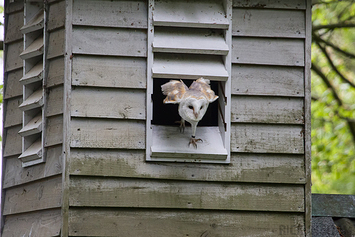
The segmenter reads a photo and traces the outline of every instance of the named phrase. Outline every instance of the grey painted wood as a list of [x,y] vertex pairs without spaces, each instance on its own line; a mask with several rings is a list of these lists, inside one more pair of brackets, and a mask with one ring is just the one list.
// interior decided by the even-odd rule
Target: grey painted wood
[[11,43],[7,44],[7,48],[5,52],[6,56],[5,54],[6,59],[5,62],[5,68],[4,66],[5,72],[11,71],[17,69],[19,69],[23,67],[23,62],[19,55],[22,53],[23,49],[23,41],[21,40],[22,41],[18,41]]
[[64,27],[65,23],[65,19],[66,15],[65,12],[65,8],[66,6],[65,1],[60,1],[49,5],[48,15],[47,24],[47,28],[50,32],[51,31],[58,28]]
[[117,148],[140,149],[145,149],[145,121],[122,120],[100,119],[72,119],[70,131],[71,137],[70,143],[71,147],[94,148]]
[[[82,208],[80,209],[71,209],[69,213],[69,218],[70,222],[69,231],[71,236],[86,236],[90,235],[97,236],[117,236],[118,232],[122,237],[137,236],[155,237],[169,235],[170,237],[193,236],[199,236],[203,237],[212,236],[229,237],[238,235],[239,236],[276,236],[280,235],[280,227],[294,227],[295,236],[304,236],[304,219],[303,214],[291,213],[246,212],[197,211],[193,210],[169,210],[133,209],[129,210],[125,209],[102,208],[98,209],[92,208]],[[250,227],[255,225],[257,228]]]
[[287,9],[306,9],[306,2],[303,0],[285,0],[281,1],[273,0],[247,0],[249,1],[241,0],[233,0],[233,7],[237,7],[256,8],[266,8]]
[[[302,184],[305,182],[304,165],[304,158],[302,155],[256,154],[231,153],[231,165],[205,164],[173,163],[168,162],[150,163],[145,163],[145,156],[143,150],[134,151],[116,150],[78,149],[72,149],[71,152],[69,173],[73,175],[84,175],[142,178],[205,181],[242,182],[279,183],[289,183]],[[81,165],[84,161],[85,166]]]
[[264,9],[247,9],[237,8],[233,10],[233,25],[232,34],[235,36],[246,36],[269,37],[278,37],[301,38],[305,38],[305,11],[299,11],[286,10],[280,11],[281,10]]
[[95,88],[83,87],[72,90],[71,107],[71,115],[74,117],[85,117],[108,118],[138,119],[145,119],[145,101],[146,97],[145,90],[119,89]]
[[52,87],[48,89],[47,102],[47,106],[44,112],[45,112],[45,116],[48,117],[56,115],[62,114],[63,112],[64,107],[63,102],[64,91],[63,86],[59,86],[55,87]]
[[4,217],[5,224],[2,235],[3,237],[26,236],[31,236],[34,234],[37,236],[60,236],[61,213],[61,209],[53,209],[51,210],[37,211],[35,212],[19,214],[20,215],[12,215]]
[[73,24],[76,25],[99,26],[110,27],[139,28],[147,28],[147,12],[148,14],[147,5],[147,1],[140,0],[128,1],[93,0],[87,1],[83,0],[74,1],[73,8]]
[[304,40],[300,39],[289,39],[259,38],[237,37],[233,37],[232,42],[233,45],[232,50],[232,63],[247,64],[275,65],[286,66],[304,66]]
[[312,194],[312,216],[323,216],[336,217],[355,218],[355,195],[349,195],[327,194]]
[[22,168],[22,162],[18,158],[18,156],[14,156],[6,158],[6,167],[4,171],[4,179],[3,188],[7,188],[43,179],[44,178],[60,174],[62,171],[62,147],[61,145],[55,146],[47,148],[46,158],[46,162],[25,168]]
[[71,206],[114,207],[164,208],[195,209],[234,210],[263,211],[276,211],[303,212],[304,207],[303,203],[304,189],[302,185],[283,186],[277,185],[246,184],[199,182],[176,181],[129,179],[87,178],[82,177],[78,178],[72,177],[70,184],[70,192],[69,203]]
[[291,96],[304,97],[304,69],[300,67],[289,67],[269,66],[247,65],[240,65],[234,64],[232,67],[232,94],[237,95],[261,95],[284,96]]
[[60,30],[53,31],[49,33],[49,38],[48,49],[47,58],[50,59],[55,57],[62,56],[64,53],[64,43],[65,43],[64,39],[65,35],[65,31],[64,29],[60,29]]
[[4,131],[3,131],[5,135],[3,140],[4,144],[4,148],[3,155],[5,157],[16,155],[18,155],[22,153],[22,139],[20,135],[18,133],[22,127],[22,125],[19,125],[4,129]]
[[234,122],[257,123],[280,124],[304,124],[304,103],[303,98],[272,97],[243,96],[232,96],[231,113],[231,121]]
[[64,83],[64,59],[63,57],[60,57],[49,60],[47,60],[48,65],[47,82],[47,87],[50,87],[62,84]]
[[4,99],[12,98],[13,97],[22,96],[23,91],[23,87],[20,83],[19,81],[22,77],[23,75],[23,71],[21,67],[20,69],[9,72],[5,74],[4,91]]
[[114,57],[81,56],[74,56],[73,60],[72,85],[84,86],[107,87],[130,88],[146,88],[146,58]]
[[270,125],[248,124],[243,124],[233,123],[231,127],[231,150],[234,152],[263,153],[282,153],[299,154],[303,154],[304,152],[303,126],[299,125]]
[[4,204],[3,215],[7,215],[40,210],[48,209],[53,208],[57,208],[61,206],[61,193],[62,185],[61,176],[54,176],[56,177],[49,178],[42,182],[36,182],[27,184],[17,187],[10,188],[6,190],[6,196]]
[[100,28],[78,27],[73,27],[73,54],[90,54],[99,55],[122,56],[128,56],[145,57],[147,49],[147,41],[146,30],[137,29],[109,28]]
[[45,139],[44,146],[47,147],[60,144],[63,142],[63,115],[56,115],[58,116],[54,116],[47,118],[47,121],[45,129],[46,129],[46,135]]
[[5,7],[5,12],[8,14],[20,11],[23,11],[24,7],[23,1],[21,0],[20,1],[16,1],[10,2],[10,1],[6,3],[4,7]]
[[22,97],[16,97],[9,99],[5,100],[6,106],[6,111],[4,121],[4,128],[17,125],[22,125],[22,112],[19,108],[18,106],[22,103]]
[[23,38],[23,36],[20,30],[24,23],[24,16],[23,12],[19,11],[8,15],[6,33],[4,40],[5,43],[9,43],[18,40],[22,40]]

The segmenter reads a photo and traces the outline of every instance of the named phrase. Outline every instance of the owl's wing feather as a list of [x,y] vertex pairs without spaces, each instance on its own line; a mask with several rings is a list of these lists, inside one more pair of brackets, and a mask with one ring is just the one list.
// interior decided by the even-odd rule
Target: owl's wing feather
[[197,80],[193,82],[189,88],[189,90],[197,91],[202,92],[202,93],[210,103],[211,103],[217,99],[218,99],[218,95],[217,97],[214,92],[211,88],[209,84],[210,84],[210,81],[201,77]]
[[172,80],[167,83],[166,83],[161,86],[163,94],[167,96],[164,100],[163,102],[166,104],[171,103],[173,104],[180,103],[185,93],[189,90],[187,86],[180,80],[181,81],[173,80]]

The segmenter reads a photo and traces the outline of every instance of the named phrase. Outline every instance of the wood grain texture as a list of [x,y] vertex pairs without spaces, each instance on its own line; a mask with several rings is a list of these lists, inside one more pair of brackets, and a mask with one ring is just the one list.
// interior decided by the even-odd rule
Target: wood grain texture
[[[199,236],[203,237],[212,236],[226,237],[239,236],[276,236],[280,235],[280,228],[285,227],[292,227],[295,234],[294,236],[304,236],[304,219],[303,214],[291,213],[246,212],[231,212],[209,211],[185,210],[156,210],[134,209],[130,210],[124,209],[104,209],[85,208],[81,209],[71,209],[69,213],[69,222],[70,220],[69,232],[71,236],[116,236],[119,232],[121,237],[142,236],[148,237],[165,236],[173,237],[190,236]],[[255,225],[258,228],[250,228]]]
[[4,205],[3,214],[6,215],[14,214],[32,211],[42,210],[52,208],[59,208],[61,205],[61,195],[62,183],[61,176],[56,176],[41,181],[22,185],[17,187],[11,188],[6,190]]
[[247,0],[249,1],[241,0],[233,0],[233,7],[237,7],[256,8],[265,8],[286,9],[306,9],[306,4],[304,0],[285,0],[281,1],[275,0]]
[[162,208],[195,209],[234,210],[263,211],[273,211],[304,212],[303,200],[304,194],[304,189],[302,185],[283,186],[277,185],[244,184],[206,182],[168,181],[161,180],[109,178],[97,178],[71,177],[69,204],[73,206],[112,207]]
[[46,154],[46,162],[33,166],[22,168],[22,164],[21,160],[19,160],[17,156],[10,157],[6,158],[5,162],[6,166],[4,170],[4,179],[3,188],[8,188],[14,186],[23,184],[38,180],[59,174],[62,172],[62,147],[60,144],[59,146],[49,147]]
[[86,87],[84,88],[77,88],[72,90],[71,107],[71,116],[76,117],[84,117],[107,118],[137,119],[145,119],[145,105],[146,95],[145,90],[120,89],[94,88]]
[[233,15],[232,34],[235,36],[245,36],[268,37],[300,38],[305,38],[305,12],[303,11],[282,10],[258,9],[233,9]]
[[60,144],[63,142],[63,115],[56,115],[58,116],[54,116],[47,118],[46,130],[46,134],[44,146],[47,147]]
[[74,1],[73,10],[73,24],[76,25],[99,26],[110,27],[139,28],[147,28],[147,21],[148,17],[147,2],[142,0],[127,1],[93,0],[87,1],[83,0]]
[[231,122],[259,123],[276,124],[304,124],[304,98],[271,97],[243,96],[232,96],[231,113]]
[[21,40],[19,41],[13,42],[8,44],[4,53],[5,53],[5,68],[4,66],[5,72],[11,71],[17,69],[19,69],[23,67],[23,62],[19,55],[22,53],[23,49],[23,41]]
[[49,38],[47,58],[49,59],[60,56],[64,55],[65,31],[64,29],[60,29],[60,30],[53,31],[49,33]]
[[7,28],[6,33],[4,41],[4,43],[9,43],[14,41],[23,39],[23,36],[20,30],[20,29],[24,24],[24,15],[22,11],[21,11],[10,14],[9,13],[6,23],[7,23],[6,30]]
[[66,6],[65,1],[60,1],[49,5],[48,17],[47,22],[47,28],[50,32],[51,31],[58,28],[64,27],[65,23],[65,19],[66,15],[65,8]]
[[4,99],[6,99],[18,96],[22,96],[23,91],[23,87],[20,83],[19,81],[22,77],[23,76],[23,72],[22,67],[20,69],[5,73],[4,88]]
[[90,54],[99,55],[122,56],[128,56],[145,57],[147,49],[147,35],[146,30],[141,29],[107,28],[77,27],[73,27],[73,54]]
[[303,154],[304,152],[303,126],[299,125],[270,125],[248,124],[240,124],[234,123],[231,127],[231,150],[234,152],[267,153],[282,153],[299,154]]
[[299,67],[287,67],[271,66],[249,65],[242,65],[232,64],[232,71],[231,80],[232,85],[231,90],[234,95],[264,95],[287,96],[291,96],[304,97],[304,69]]
[[83,56],[79,55],[73,58],[72,85],[85,86],[106,87],[129,88],[146,88],[146,80],[147,76],[146,73],[147,67],[145,58],[116,57]]
[[64,83],[64,57],[59,57],[49,60],[47,60],[48,66],[47,83],[47,87],[50,87],[62,84]]
[[94,148],[115,148],[138,149],[145,149],[145,121],[122,120],[100,119],[72,119],[71,124],[71,142],[70,140],[71,147]]
[[6,157],[16,155],[20,155],[22,152],[22,138],[18,133],[22,127],[22,125],[18,125],[6,129],[5,128],[3,132],[5,135],[3,138],[4,145],[4,149],[3,156]]
[[131,150],[127,151],[123,150],[105,150],[107,151],[92,149],[72,149],[69,164],[69,172],[73,175],[84,175],[104,176],[121,177],[144,178],[158,179],[203,181],[244,182],[277,183],[289,183],[302,184],[305,182],[304,165],[304,157],[301,155],[283,155],[253,154],[231,153],[231,165],[175,163],[166,162],[152,163],[145,163],[144,150]]
[[304,66],[304,40],[300,39],[289,39],[259,38],[237,37],[233,37],[232,42],[232,63],[247,64],[275,65],[286,66]]
[[8,216],[4,217],[5,219],[5,223],[2,235],[4,237],[27,236],[33,236],[34,233],[36,237],[37,236],[60,236],[61,213],[61,209],[54,209],[52,210],[38,211],[34,212]]
[[53,87],[48,89],[47,100],[47,106],[45,112],[45,116],[48,117],[61,114],[63,113],[64,106],[63,103],[64,89],[62,85],[61,86]]
[[19,108],[19,106],[22,102],[23,101],[22,97],[13,97],[15,98],[5,100],[4,103],[6,103],[6,111],[4,121],[4,128],[17,125],[22,125],[22,112]]

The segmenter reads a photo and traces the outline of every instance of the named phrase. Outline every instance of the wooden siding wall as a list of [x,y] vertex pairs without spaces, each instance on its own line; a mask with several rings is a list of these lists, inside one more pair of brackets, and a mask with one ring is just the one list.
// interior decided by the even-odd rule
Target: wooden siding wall
[[305,220],[305,186],[306,180],[304,146],[304,95],[305,24],[306,0],[263,1],[233,1],[233,44],[231,165],[169,163],[145,163],[145,116],[147,21],[147,0],[124,1],[119,0],[73,0],[73,42],[71,111],[71,148],[68,160],[70,177],[69,188],[69,236],[80,236],[133,236],[278,236],[283,228],[292,228],[292,236],[304,236]]
[[4,110],[3,179],[3,218],[4,226],[2,232],[2,237],[13,236],[32,236],[35,232],[35,236],[59,236],[61,225],[61,200],[62,180],[61,176],[62,170],[63,104],[64,60],[64,37],[65,1],[49,1],[48,18],[49,43],[48,54],[47,101],[45,113],[47,118],[45,146],[47,150],[46,162],[38,165],[22,168],[21,163],[18,157],[21,153],[21,138],[18,132],[22,126],[22,113],[18,107],[22,101],[22,85],[18,82],[22,76],[22,69],[23,63],[19,56],[23,49],[23,36],[19,30],[23,26],[24,2],[15,0],[15,2],[5,1],[5,47]]

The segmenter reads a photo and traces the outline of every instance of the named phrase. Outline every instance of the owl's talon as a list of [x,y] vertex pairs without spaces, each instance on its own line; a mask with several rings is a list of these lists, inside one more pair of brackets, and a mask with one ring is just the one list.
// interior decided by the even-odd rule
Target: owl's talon
[[193,145],[196,150],[197,148],[197,142],[203,142],[203,140],[199,138],[197,139],[192,137],[189,142],[188,146],[190,146],[192,144]]
[[185,127],[185,121],[181,121],[183,120],[179,121],[176,121],[174,122],[181,125],[179,127],[180,133],[184,133]]

